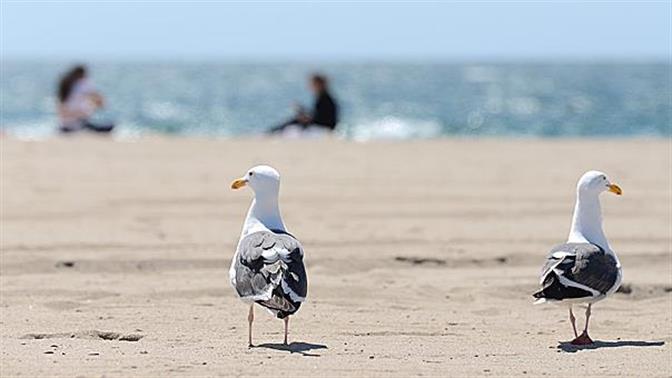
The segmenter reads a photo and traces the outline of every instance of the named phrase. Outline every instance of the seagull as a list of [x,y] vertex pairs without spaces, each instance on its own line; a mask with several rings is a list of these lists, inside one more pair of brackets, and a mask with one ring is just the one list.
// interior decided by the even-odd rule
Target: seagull
[[[550,302],[567,304],[569,308],[569,316],[575,338],[571,343],[575,345],[586,345],[594,343],[588,334],[588,326],[592,304],[605,298],[617,290],[622,280],[622,269],[618,258],[610,247],[602,228],[602,219],[599,195],[606,191],[619,195],[623,192],[618,185],[611,183],[604,173],[597,171],[588,171],[579,180],[577,186],[577,197],[569,235],[567,242],[552,248],[542,269],[540,284],[542,289],[533,294],[536,303]],[[585,326],[581,336],[577,332],[575,317],[571,307],[576,304],[587,304],[585,315]]]
[[235,190],[247,186],[253,190],[254,197],[245,220],[239,242],[230,267],[229,275],[231,284],[241,299],[250,304],[248,316],[249,327],[248,331],[248,346],[252,348],[252,325],[254,318],[254,303],[263,306],[278,318],[284,320],[284,344],[287,345],[289,316],[297,312],[307,295],[307,277],[303,261],[304,250],[299,241],[288,232],[280,214],[278,202],[280,175],[273,167],[261,165],[252,168],[242,177],[232,182],[231,188]]

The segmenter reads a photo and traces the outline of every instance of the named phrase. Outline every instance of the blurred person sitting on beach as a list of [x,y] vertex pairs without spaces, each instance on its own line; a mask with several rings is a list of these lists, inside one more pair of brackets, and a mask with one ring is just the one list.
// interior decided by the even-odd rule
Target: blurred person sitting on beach
[[58,106],[59,128],[61,132],[68,133],[83,130],[87,130],[102,133],[108,133],[113,130],[114,124],[93,123],[91,119],[95,112],[104,107],[104,99],[100,93],[96,90],[87,76],[87,70],[85,66],[78,64],[61,77],[58,87]]
[[338,107],[334,99],[329,92],[328,82],[325,76],[318,74],[313,74],[310,79],[310,87],[316,98],[313,110],[311,113],[305,111],[303,107],[299,105],[296,106],[296,113],[295,117],[282,124],[272,128],[269,132],[273,134],[280,133],[301,134],[305,133],[314,134],[322,134],[332,132],[335,130],[338,120]]

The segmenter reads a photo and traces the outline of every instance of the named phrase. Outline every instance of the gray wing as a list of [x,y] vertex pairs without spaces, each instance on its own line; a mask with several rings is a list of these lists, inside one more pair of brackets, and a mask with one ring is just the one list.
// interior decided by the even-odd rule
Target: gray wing
[[286,233],[267,231],[260,231],[246,236],[241,240],[234,265],[236,278],[235,289],[241,297],[253,300],[261,305],[274,311],[281,318],[296,312],[307,295],[307,277],[303,261],[303,249],[300,243],[292,236]]
[[554,247],[549,254],[545,264],[542,269],[541,279],[542,289],[533,295],[537,298],[545,298],[557,300],[597,296],[606,294],[616,283],[618,279],[619,269],[615,258],[596,245],[588,243],[566,243]]

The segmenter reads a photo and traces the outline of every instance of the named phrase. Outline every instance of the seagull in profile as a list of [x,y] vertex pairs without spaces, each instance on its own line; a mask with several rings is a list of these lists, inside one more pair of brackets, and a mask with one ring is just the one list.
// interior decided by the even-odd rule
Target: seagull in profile
[[241,178],[235,180],[231,185],[231,189],[239,189],[248,186],[254,191],[254,198],[245,219],[239,242],[231,264],[229,274],[231,284],[240,298],[250,305],[248,316],[249,327],[248,338],[249,346],[252,347],[252,325],[254,318],[254,303],[264,307],[278,318],[284,320],[284,344],[287,345],[289,316],[297,312],[307,295],[307,277],[303,261],[303,249],[299,241],[287,231],[279,211],[278,200],[280,181],[280,174],[272,167],[261,165],[252,168]]
[[[569,308],[569,317],[575,338],[571,343],[575,345],[585,345],[594,343],[588,333],[588,327],[592,304],[605,298],[617,290],[622,280],[622,269],[618,258],[609,245],[602,228],[602,217],[599,196],[602,192],[607,191],[621,196],[622,190],[618,185],[611,183],[604,173],[597,171],[588,171],[580,178],[577,185],[577,197],[568,241],[552,248],[542,269],[540,283],[541,289],[533,294],[536,303],[544,303],[548,302],[566,304]],[[575,304],[587,304],[585,315],[585,326],[581,335],[577,333],[576,323],[572,308]]]

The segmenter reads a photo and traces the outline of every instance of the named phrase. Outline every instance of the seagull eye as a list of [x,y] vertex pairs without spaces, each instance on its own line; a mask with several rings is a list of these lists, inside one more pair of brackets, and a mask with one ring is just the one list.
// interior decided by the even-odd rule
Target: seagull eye
[[253,176],[253,172],[249,172],[248,174],[250,177]]

